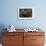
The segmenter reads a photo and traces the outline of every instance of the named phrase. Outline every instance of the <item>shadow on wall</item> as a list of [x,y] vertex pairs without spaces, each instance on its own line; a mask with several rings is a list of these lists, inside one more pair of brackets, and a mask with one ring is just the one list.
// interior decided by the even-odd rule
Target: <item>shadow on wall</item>
[[7,30],[5,29],[4,31],[4,27],[5,28],[7,27],[3,24],[0,24],[0,43],[2,43],[2,38],[3,34],[1,34]]

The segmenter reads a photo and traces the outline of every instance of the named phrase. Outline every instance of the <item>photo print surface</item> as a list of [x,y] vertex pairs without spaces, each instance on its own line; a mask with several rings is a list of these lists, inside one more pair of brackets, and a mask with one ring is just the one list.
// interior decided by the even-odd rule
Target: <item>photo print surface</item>
[[20,12],[19,16],[22,17],[32,17],[32,9],[19,9],[19,14]]

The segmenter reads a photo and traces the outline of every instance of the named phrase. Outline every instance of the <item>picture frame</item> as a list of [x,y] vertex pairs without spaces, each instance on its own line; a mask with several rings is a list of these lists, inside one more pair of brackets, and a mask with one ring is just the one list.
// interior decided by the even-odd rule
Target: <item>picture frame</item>
[[18,10],[18,19],[34,19],[34,8],[32,7],[19,7]]

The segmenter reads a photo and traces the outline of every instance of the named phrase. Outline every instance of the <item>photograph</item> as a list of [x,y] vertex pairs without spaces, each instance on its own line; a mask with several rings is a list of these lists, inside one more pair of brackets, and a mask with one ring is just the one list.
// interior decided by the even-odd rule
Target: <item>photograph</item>
[[32,19],[34,15],[33,14],[33,8],[29,7],[21,7],[19,8],[18,9],[18,18],[21,19]]

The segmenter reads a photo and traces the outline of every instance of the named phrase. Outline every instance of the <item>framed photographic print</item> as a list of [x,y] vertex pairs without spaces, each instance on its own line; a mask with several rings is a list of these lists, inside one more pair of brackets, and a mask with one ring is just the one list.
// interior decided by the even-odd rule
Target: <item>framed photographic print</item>
[[21,19],[33,19],[34,17],[34,8],[30,7],[19,7],[18,10],[18,18]]

